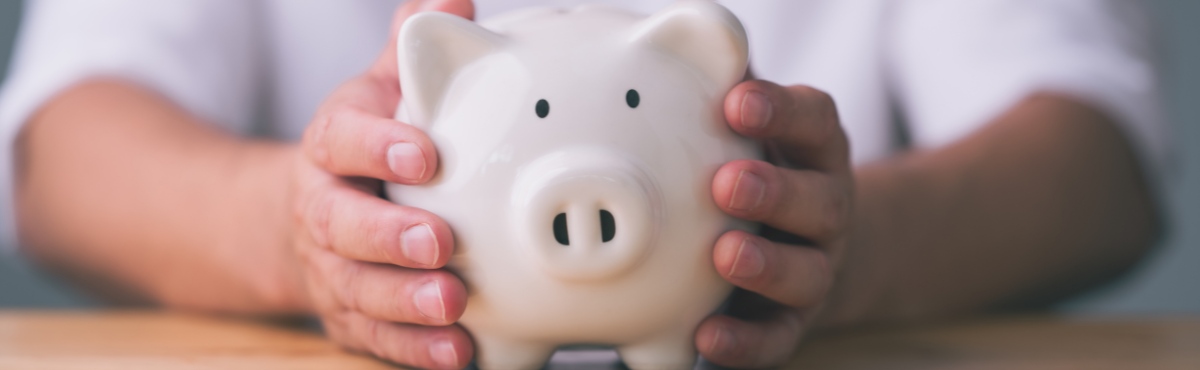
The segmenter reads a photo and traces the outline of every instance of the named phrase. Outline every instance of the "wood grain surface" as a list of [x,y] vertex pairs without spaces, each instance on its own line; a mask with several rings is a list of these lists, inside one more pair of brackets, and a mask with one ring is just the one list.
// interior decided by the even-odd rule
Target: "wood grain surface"
[[[954,323],[905,328],[879,329],[843,333],[811,340],[787,368],[810,369],[1200,369],[1200,317],[1139,318],[1135,317],[1077,318],[1024,316],[985,318]],[[389,369],[395,367],[364,357],[344,353],[314,330],[243,320],[151,311],[0,311],[0,369]],[[560,354],[551,369],[607,369],[620,367],[608,362],[613,356],[589,354],[568,357]],[[562,363],[573,357],[602,363]]]
[[852,332],[813,340],[804,346],[789,368],[808,369],[972,369],[1122,369],[1152,370],[1161,369],[1200,370],[1200,317],[1119,317],[1062,318],[1038,316],[990,318],[956,323],[898,329]]

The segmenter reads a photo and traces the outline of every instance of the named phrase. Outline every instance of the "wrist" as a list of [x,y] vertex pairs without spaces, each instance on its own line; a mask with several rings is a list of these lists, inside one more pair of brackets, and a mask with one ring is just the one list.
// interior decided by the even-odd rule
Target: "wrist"
[[905,252],[896,248],[905,244],[900,240],[908,238],[902,230],[896,230],[889,221],[906,217],[903,202],[917,194],[913,189],[919,181],[919,175],[911,165],[909,155],[889,160],[865,165],[855,169],[856,184],[853,220],[835,272],[835,279],[821,313],[814,324],[820,329],[836,329],[865,323],[887,321],[905,311],[896,288],[896,268]]
[[253,311],[275,314],[306,314],[311,311],[299,263],[293,251],[294,236],[297,231],[292,215],[295,172],[299,161],[305,160],[297,145],[263,141],[248,142],[239,150],[232,162],[233,173],[231,177],[237,189],[237,217],[231,217],[237,220],[227,224],[235,230],[226,234],[236,236],[243,247],[240,261],[244,264],[244,278],[253,300]]

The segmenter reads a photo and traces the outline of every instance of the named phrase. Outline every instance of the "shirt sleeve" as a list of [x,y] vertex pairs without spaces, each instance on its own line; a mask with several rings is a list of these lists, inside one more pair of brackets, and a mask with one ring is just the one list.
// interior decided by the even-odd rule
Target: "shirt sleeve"
[[1147,13],[1140,2],[1115,0],[911,0],[896,2],[887,36],[886,63],[914,146],[934,147],[953,142],[978,129],[1034,92],[1045,91],[1070,95],[1108,114],[1116,121],[1132,145],[1152,186],[1161,198],[1170,151],[1168,127],[1163,117],[1153,38]]
[[16,246],[16,228],[13,214],[14,140],[25,122],[41,105],[64,89],[87,78],[100,76],[124,79],[154,90],[199,117],[237,132],[250,130],[257,83],[255,77],[258,60],[253,14],[255,2],[247,0],[36,0],[27,2],[7,81],[0,94],[0,249],[10,250]]

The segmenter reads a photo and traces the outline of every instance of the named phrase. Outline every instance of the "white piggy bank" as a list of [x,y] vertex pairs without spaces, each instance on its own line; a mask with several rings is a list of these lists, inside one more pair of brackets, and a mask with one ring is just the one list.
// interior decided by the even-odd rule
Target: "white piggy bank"
[[655,15],[646,18],[610,8],[586,6],[567,11],[536,9],[512,13],[478,24],[445,13],[423,13],[408,20],[399,32],[398,59],[404,99],[397,118],[422,128],[433,140],[440,154],[440,172],[425,186],[388,185],[389,197],[395,202],[428,210],[444,218],[455,232],[456,251],[448,266],[465,280],[469,299],[460,323],[471,332],[476,344],[476,364],[482,369],[539,369],[558,346],[566,344],[614,345],[627,365],[634,370],[691,368],[696,358],[693,335],[698,323],[715,310],[731,290],[712,265],[712,248],[719,234],[736,227],[750,227],[720,213],[710,192],[717,167],[731,160],[758,157],[758,147],[729,130],[723,114],[724,95],[745,75],[748,42],[742,26],[730,12],[711,1],[681,1]]

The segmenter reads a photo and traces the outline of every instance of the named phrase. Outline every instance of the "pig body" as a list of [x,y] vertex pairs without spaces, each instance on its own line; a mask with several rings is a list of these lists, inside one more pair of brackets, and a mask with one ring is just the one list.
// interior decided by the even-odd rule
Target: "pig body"
[[538,369],[561,344],[613,345],[632,369],[690,368],[695,360],[694,331],[699,322],[714,311],[731,290],[712,265],[712,245],[724,230],[749,227],[720,213],[711,196],[711,180],[719,166],[731,160],[758,157],[756,146],[728,129],[722,110],[725,93],[745,74],[747,52],[744,31],[730,12],[709,1],[683,1],[648,18],[591,5],[567,11],[534,8],[494,18],[481,26],[447,14],[428,13],[415,16],[402,27],[398,47],[404,101],[397,117],[425,129],[438,148],[441,168],[433,180],[423,186],[388,185],[389,198],[400,204],[426,209],[444,218],[455,232],[456,250],[448,266],[466,281],[469,301],[461,322],[474,337],[480,369]]

